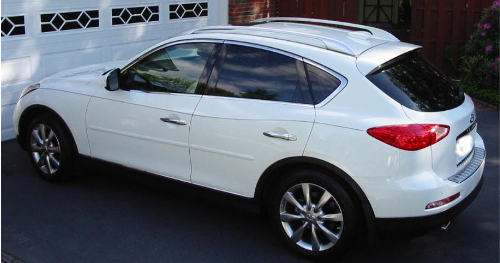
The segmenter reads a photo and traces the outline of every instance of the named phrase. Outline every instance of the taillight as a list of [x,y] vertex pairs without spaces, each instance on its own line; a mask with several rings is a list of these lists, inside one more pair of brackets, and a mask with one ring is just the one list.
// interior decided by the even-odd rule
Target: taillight
[[434,144],[446,137],[450,131],[450,127],[446,125],[432,124],[408,124],[404,125],[398,125],[378,127],[368,129],[367,133],[373,137],[385,143],[403,150],[414,151],[425,148]]

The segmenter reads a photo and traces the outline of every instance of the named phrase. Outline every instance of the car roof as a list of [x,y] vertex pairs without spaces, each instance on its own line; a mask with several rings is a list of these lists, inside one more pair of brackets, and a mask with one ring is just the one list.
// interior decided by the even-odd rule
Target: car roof
[[[399,42],[399,40],[391,34],[381,29],[349,23],[326,20],[299,18],[283,18],[279,17],[262,19],[251,21],[258,24],[248,26],[212,26],[197,28],[183,32],[182,35],[198,34],[221,33],[257,36],[277,39],[309,45],[326,49],[356,57],[371,48],[388,42]],[[312,24],[303,24],[305,23],[314,23]],[[349,28],[354,30],[344,29]],[[340,26],[344,28],[338,28]]]
[[[266,46],[310,59],[328,67],[332,67],[332,63],[346,65],[352,62],[364,76],[382,64],[409,51],[420,48],[421,47],[400,41],[390,33],[380,29],[367,26],[335,21],[303,18],[278,18],[254,19],[254,25],[246,26],[208,26],[191,29],[180,33],[149,48],[132,58],[126,65],[134,61],[164,45],[181,41],[198,41],[206,39],[225,41],[234,41]],[[336,71],[342,74],[352,71],[352,67],[336,67]],[[332,27],[332,25],[355,29],[349,30],[344,28]],[[302,22],[315,23],[313,24],[303,24]]]

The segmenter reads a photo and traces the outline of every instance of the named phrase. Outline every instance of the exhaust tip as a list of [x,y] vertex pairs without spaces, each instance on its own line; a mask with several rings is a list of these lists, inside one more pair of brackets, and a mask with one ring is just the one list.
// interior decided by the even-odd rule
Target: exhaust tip
[[451,221],[448,222],[443,224],[440,228],[442,230],[447,230],[447,229],[449,226],[450,225]]

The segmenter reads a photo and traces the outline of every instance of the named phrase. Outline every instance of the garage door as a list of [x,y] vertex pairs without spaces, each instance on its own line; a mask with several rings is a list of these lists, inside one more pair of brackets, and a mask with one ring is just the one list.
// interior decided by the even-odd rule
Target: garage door
[[228,1],[209,0],[199,1],[144,1],[110,0],[106,1],[88,0],[36,0],[30,1],[2,0],[1,29],[2,73],[1,82],[1,140],[7,140],[15,137],[12,121],[13,109],[22,89],[29,84],[35,83],[47,76],[63,70],[96,63],[119,60],[127,60],[142,50],[179,32],[193,27],[224,24],[228,24]]

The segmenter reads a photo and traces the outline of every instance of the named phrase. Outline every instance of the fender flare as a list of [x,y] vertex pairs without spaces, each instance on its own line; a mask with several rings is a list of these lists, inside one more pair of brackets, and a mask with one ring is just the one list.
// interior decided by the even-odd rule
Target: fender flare
[[20,145],[23,150],[27,150],[26,146],[27,146],[25,139],[26,139],[25,133],[31,118],[28,117],[34,116],[43,112],[47,112],[52,115],[63,125],[64,129],[68,132],[71,139],[76,150],[78,151],[78,146],[77,146],[72,133],[69,127],[60,115],[55,111],[49,107],[41,104],[34,104],[24,109],[19,118],[18,127],[19,132],[18,141]]

